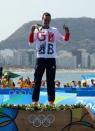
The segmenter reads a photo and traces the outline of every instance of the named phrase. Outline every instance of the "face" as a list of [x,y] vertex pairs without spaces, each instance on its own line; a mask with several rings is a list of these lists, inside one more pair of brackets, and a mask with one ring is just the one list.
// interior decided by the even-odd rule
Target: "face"
[[50,16],[46,16],[44,15],[42,19],[43,27],[44,25],[47,29],[48,28],[50,24],[51,18]]

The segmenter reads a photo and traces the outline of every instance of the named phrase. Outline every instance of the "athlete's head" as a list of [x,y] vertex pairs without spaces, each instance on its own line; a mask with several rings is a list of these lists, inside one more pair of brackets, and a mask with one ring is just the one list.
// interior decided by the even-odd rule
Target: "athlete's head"
[[51,14],[47,12],[46,12],[44,13],[43,13],[42,17],[42,21],[43,25],[45,28],[49,28],[50,23],[51,19]]

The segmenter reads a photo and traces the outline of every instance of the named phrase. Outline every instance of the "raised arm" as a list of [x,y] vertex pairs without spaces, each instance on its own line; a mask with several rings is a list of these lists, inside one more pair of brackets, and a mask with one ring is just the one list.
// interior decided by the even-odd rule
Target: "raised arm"
[[57,29],[56,32],[56,37],[57,41],[61,42],[68,41],[69,41],[70,37],[69,27],[68,29],[68,27],[64,27],[64,34],[62,35]]
[[68,27],[64,27],[64,40],[67,41],[69,40],[70,36],[69,28]]
[[29,45],[33,44],[34,40],[34,32],[36,28],[35,24],[34,26],[33,24],[32,27],[28,37],[28,41]]

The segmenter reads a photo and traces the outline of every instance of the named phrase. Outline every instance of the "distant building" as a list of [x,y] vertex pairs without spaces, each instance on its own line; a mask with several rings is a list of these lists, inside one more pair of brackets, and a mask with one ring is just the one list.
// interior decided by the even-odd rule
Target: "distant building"
[[77,68],[81,68],[82,66],[82,51],[80,50],[73,50],[72,53],[72,55],[76,56],[76,62]]
[[89,68],[89,53],[85,51],[83,51],[81,55],[82,57],[82,68]]
[[29,60],[29,65],[30,67],[34,67],[35,66],[36,58],[36,50],[33,50],[31,49],[27,51]]
[[19,50],[14,50],[14,56],[13,65],[16,66],[21,66],[22,62],[22,52],[18,51]]
[[95,54],[91,54],[90,57],[90,68],[95,68]]
[[13,56],[13,50],[7,49],[2,50],[0,52],[0,57],[1,61],[0,64],[1,62],[2,66],[7,66],[5,65],[9,66],[12,66],[13,62],[12,64]]
[[74,56],[70,53],[64,53],[62,54],[57,56],[57,68],[63,68],[68,69],[72,69],[76,68],[77,64],[76,66],[76,56]]
[[1,51],[0,54],[0,66],[6,65],[5,64],[5,62],[1,54]]
[[18,50],[15,50],[14,53],[14,59],[13,63],[16,67],[17,66],[25,67],[29,65],[29,60],[28,53],[24,50],[20,50],[22,49]]

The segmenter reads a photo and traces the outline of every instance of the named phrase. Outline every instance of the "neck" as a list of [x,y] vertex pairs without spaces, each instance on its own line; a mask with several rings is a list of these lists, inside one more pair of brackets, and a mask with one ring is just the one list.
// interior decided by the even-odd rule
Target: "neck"
[[47,29],[49,29],[49,26],[47,26],[43,25],[42,28]]

